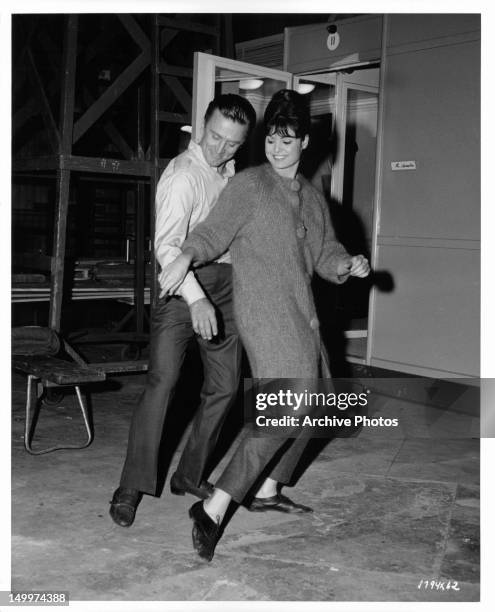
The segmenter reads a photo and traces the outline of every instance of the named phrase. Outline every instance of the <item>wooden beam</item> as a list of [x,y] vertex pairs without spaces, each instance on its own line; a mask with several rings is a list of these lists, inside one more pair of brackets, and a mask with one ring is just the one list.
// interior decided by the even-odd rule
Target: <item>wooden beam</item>
[[[39,112],[38,102],[35,98],[31,97],[24,105],[17,110],[13,116],[12,123],[12,130],[14,135],[18,132],[27,121],[33,117],[37,116]],[[53,57],[58,54],[58,49],[43,29],[38,32],[38,38],[42,45],[45,51]],[[47,97],[52,95],[60,88],[59,77],[60,71],[53,67],[53,72],[56,77],[56,82],[54,78],[46,87]],[[21,59],[27,54],[28,48],[27,41],[19,56],[16,67],[14,69],[14,73],[18,72]],[[23,84],[23,79],[15,79],[13,84],[14,92]],[[35,26],[31,24],[31,31],[33,31]],[[31,35],[32,34],[28,34],[28,41]],[[58,152],[58,145],[55,150]],[[28,142],[33,141],[31,138]]]
[[60,128],[61,136],[61,153],[67,155],[71,153],[72,149],[72,136],[74,117],[77,50],[78,16],[74,14],[70,14],[67,18],[66,32],[64,42],[64,56],[61,95],[61,113],[60,120],[61,124]]
[[[64,286],[64,277],[67,221],[69,204],[70,180],[70,171],[59,167],[56,176],[56,196],[54,216],[54,242],[51,273],[49,323],[50,328],[60,332]],[[75,86],[77,51],[78,15],[71,14],[66,17],[66,25],[64,37],[64,50],[62,66],[61,100],[60,105],[60,160],[71,152],[75,94]]]
[[168,64],[163,61],[159,63],[158,72],[160,74],[183,77],[192,78],[193,76],[193,70],[190,68],[174,66]]
[[12,120],[12,130],[15,138],[15,134],[27,121],[33,117],[37,116],[39,113],[39,108],[37,103],[35,99],[31,98],[28,102],[14,113]]
[[221,52],[223,56],[231,59],[235,59],[234,51],[234,47],[232,25],[232,14],[225,13],[221,15],[222,34],[223,34],[221,42]]
[[[18,130],[31,118],[38,115],[39,111],[36,99],[31,97],[22,107],[17,110],[13,116],[12,130],[14,134]],[[51,96],[60,89],[59,74],[58,72],[57,78],[52,80],[46,87],[47,96]]]
[[159,294],[158,287],[158,264],[154,253],[155,221],[155,199],[157,186],[161,172],[159,165],[159,146],[160,124],[159,120],[160,88],[159,76],[161,49],[176,36],[177,31],[161,30],[158,23],[158,15],[154,15],[152,28],[151,83],[150,108],[151,123],[150,130],[149,158],[151,163],[149,221],[151,248],[150,315],[156,306]]
[[52,155],[50,156],[44,156],[14,159],[12,163],[12,169],[16,172],[55,170],[60,167],[60,155]]
[[148,367],[148,361],[142,360],[138,360],[136,361],[124,361],[112,362],[90,363],[88,364],[90,367],[106,373],[121,373],[130,372],[147,371]]
[[67,156],[55,156],[37,157],[18,159],[13,161],[13,171],[21,172],[57,170],[58,168],[84,172],[89,172],[109,174],[117,174],[136,176],[150,176],[150,161],[141,160],[122,160],[110,158],[100,158],[69,155]]
[[158,20],[160,26],[164,26],[173,29],[202,33],[217,37],[219,34],[219,28],[215,26],[209,26],[205,24],[190,22],[186,20],[169,18],[159,14]]
[[146,138],[149,126],[145,126],[145,106],[144,102],[145,96],[144,92],[146,87],[142,81],[137,88],[136,95],[136,111],[137,109],[136,125],[137,160],[145,161],[145,138]]
[[125,185],[134,186],[140,182],[144,184],[149,184],[149,179],[146,177],[142,177],[121,175],[117,175],[109,176],[105,174],[95,177],[90,174],[80,174],[77,179],[81,182],[90,182],[107,183],[121,185]]
[[183,114],[171,112],[163,111],[158,111],[158,118],[160,122],[180,123],[189,124],[191,115],[189,114]]
[[74,127],[73,139],[73,143],[77,142],[81,137],[97,120],[124,92],[149,64],[150,58],[149,52],[143,52],[120,74],[115,81],[83,115],[76,123]]
[[150,52],[151,45],[150,41],[148,37],[141,28],[136,20],[129,14],[119,14],[117,16],[136,43],[140,46],[142,50],[146,52]]
[[135,262],[134,290],[135,300],[135,305],[134,307],[135,313],[136,333],[143,333],[144,327],[144,298],[145,276],[145,265],[144,261],[145,245],[145,210],[147,202],[145,196],[145,186],[141,183],[137,183],[136,188],[135,230],[136,239],[135,246],[136,253]]
[[[109,121],[104,124],[103,128],[111,140],[123,154],[125,158],[131,160],[135,157],[135,153],[129,145],[118,129],[117,129],[112,121]],[[83,93],[85,103],[89,105],[93,104],[95,100],[87,88],[84,86]]]
[[162,50],[177,36],[178,32],[178,30],[174,29],[169,29],[163,28],[165,29],[161,30],[160,37],[160,50]]
[[34,94],[38,97],[40,104],[39,110],[41,114],[47,130],[47,134],[51,145],[54,152],[58,152],[61,144],[59,132],[46,93],[30,49],[27,50],[28,62],[32,73],[34,88]]
[[172,92],[179,101],[186,112],[187,113],[191,113],[192,107],[192,98],[183,85],[176,77],[162,75],[161,77],[164,82],[168,85]]
[[68,210],[70,179],[70,171],[58,169],[57,174],[56,199],[54,225],[54,248],[52,260],[51,271],[50,303],[49,316],[49,327],[59,332],[61,327],[61,317],[63,297],[63,284],[65,257],[66,233]]
[[[145,185],[141,182],[136,185],[135,192],[135,232],[134,291],[135,303],[134,310],[135,316],[136,332],[142,333],[144,329],[144,306],[145,268],[145,207],[146,203],[145,194]],[[144,142],[146,127],[144,122],[145,96],[144,84],[142,82],[137,89],[137,111],[136,138],[138,145],[138,152],[140,159],[144,159]]]
[[112,141],[122,153],[126,159],[131,160],[135,158],[135,153],[131,147],[130,147],[125,139],[112,121],[109,121],[104,124],[103,128],[106,133]]
[[60,162],[61,167],[74,171],[110,174],[140,176],[150,176],[151,169],[150,162],[142,160],[121,160],[109,158],[98,158],[72,155],[72,156],[63,157]]

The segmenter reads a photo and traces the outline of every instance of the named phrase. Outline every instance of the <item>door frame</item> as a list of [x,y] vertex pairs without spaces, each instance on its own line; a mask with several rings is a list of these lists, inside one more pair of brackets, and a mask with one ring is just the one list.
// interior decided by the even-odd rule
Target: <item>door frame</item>
[[[377,129],[376,160],[378,155],[378,127],[380,102],[379,71],[375,76],[365,71],[357,71],[348,73],[339,69],[294,75],[294,86],[296,90],[301,81],[306,81],[334,85],[335,89],[333,106],[332,138],[338,137],[339,141],[336,155],[333,161],[331,183],[331,198],[342,205],[343,195],[346,139],[347,105],[348,90],[358,90],[376,94],[378,99],[377,114]],[[346,354],[346,358],[349,362],[370,365],[371,312],[374,303],[372,297],[375,289],[371,287],[368,303],[368,321],[366,330],[344,330],[345,338],[367,337],[365,353],[363,357],[354,357]],[[371,240],[372,266],[374,258],[377,229],[376,218],[378,207],[375,195],[378,176],[375,162],[375,190],[373,196],[373,226]],[[370,70],[377,66],[369,66]]]
[[311,82],[335,85],[334,106],[334,113],[332,125],[332,137],[337,135],[339,139],[339,145],[336,157],[333,161],[331,188],[331,197],[336,201],[342,204],[344,171],[347,107],[346,102],[349,89],[364,91],[376,94],[379,98],[379,84],[373,84],[373,79],[369,79],[365,72],[357,71],[350,74],[338,69],[337,70],[321,71],[314,73],[294,75],[294,88],[296,89],[302,80]]

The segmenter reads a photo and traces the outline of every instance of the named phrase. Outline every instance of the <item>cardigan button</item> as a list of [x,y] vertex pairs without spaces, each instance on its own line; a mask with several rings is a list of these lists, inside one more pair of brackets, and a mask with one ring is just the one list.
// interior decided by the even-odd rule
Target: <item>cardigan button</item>
[[318,329],[319,325],[319,322],[317,318],[312,318],[310,321],[310,325],[311,329],[315,330]]
[[300,191],[301,187],[301,183],[296,179],[293,179],[290,184],[290,188],[291,190],[296,192]]
[[306,234],[306,229],[303,227],[298,227],[296,231],[296,236],[300,239],[301,239],[305,238]]

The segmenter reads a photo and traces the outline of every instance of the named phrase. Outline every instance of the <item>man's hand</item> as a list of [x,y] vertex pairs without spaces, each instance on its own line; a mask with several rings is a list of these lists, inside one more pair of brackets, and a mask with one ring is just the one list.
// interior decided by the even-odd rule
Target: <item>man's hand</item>
[[168,294],[173,294],[179,287],[182,283],[188,271],[191,261],[191,257],[188,255],[183,253],[177,257],[173,262],[164,267],[162,271],[161,282],[162,287],[161,296]]
[[368,260],[362,255],[352,256],[351,260],[352,264],[350,270],[350,275],[361,278],[367,277],[370,271],[370,266]]
[[198,334],[205,340],[211,340],[213,336],[216,336],[218,332],[215,311],[213,306],[207,298],[202,298],[192,303],[189,307],[194,332]]

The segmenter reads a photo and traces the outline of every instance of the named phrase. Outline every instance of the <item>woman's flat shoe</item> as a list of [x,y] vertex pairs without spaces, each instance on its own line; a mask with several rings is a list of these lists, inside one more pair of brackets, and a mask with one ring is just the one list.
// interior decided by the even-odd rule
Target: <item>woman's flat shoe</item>
[[193,522],[192,539],[193,545],[199,556],[210,562],[213,557],[215,547],[219,537],[220,526],[205,512],[202,500],[192,505],[189,511],[189,515]]
[[255,497],[247,509],[252,512],[257,512],[276,511],[286,513],[308,513],[313,511],[313,509],[305,505],[296,503],[289,498],[282,494],[279,493],[275,495],[267,498],[261,498]]

